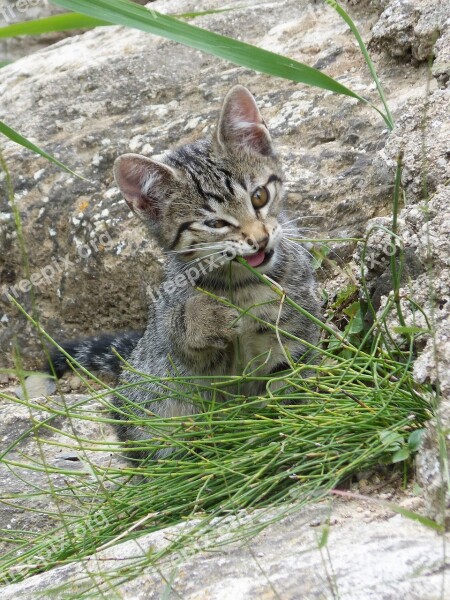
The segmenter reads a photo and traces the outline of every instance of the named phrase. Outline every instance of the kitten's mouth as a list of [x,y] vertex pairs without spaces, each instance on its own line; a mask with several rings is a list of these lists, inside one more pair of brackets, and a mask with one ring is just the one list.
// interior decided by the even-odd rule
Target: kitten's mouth
[[243,257],[251,267],[256,268],[264,265],[268,263],[272,257],[274,252],[272,249],[268,252],[260,251],[254,254],[250,255],[243,256]]

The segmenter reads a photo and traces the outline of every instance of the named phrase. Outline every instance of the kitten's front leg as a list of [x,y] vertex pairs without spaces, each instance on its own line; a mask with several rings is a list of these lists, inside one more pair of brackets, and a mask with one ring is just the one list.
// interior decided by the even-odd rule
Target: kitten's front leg
[[193,350],[209,350],[213,348],[223,350],[233,341],[239,332],[240,326],[239,317],[239,313],[236,309],[226,306],[211,298],[203,295],[198,295],[188,299],[185,306],[186,343],[189,348]]
[[239,313],[236,309],[226,306],[207,296],[198,294],[191,297],[182,305],[173,309],[169,325],[172,344],[185,361],[200,368],[207,368],[212,366],[220,357],[223,361],[224,352],[232,343],[238,334],[240,329]]

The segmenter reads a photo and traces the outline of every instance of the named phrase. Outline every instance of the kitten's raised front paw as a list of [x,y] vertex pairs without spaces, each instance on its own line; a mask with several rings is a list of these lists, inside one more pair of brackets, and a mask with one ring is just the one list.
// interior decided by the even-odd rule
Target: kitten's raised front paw
[[192,296],[186,303],[185,317],[186,321],[186,333],[189,346],[193,349],[201,350],[209,348],[225,349],[240,332],[241,322],[239,319],[239,312],[235,309],[227,306],[207,296]]

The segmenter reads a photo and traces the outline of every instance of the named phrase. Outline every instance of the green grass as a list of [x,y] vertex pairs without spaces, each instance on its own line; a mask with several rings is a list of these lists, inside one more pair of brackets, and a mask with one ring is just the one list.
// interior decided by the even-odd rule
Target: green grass
[[[67,13],[11,24],[0,28],[0,38],[8,38],[22,36],[32,36],[82,29],[90,29],[101,26],[110,26],[110,22],[99,19],[82,14],[73,12]],[[176,15],[177,18],[191,19],[210,14],[215,14],[239,9],[217,9]]]
[[[20,439],[7,448],[0,459],[12,469],[20,466],[40,471],[49,478],[56,473],[71,476],[70,495],[76,499],[77,515],[65,514],[52,534],[17,536],[10,551],[0,560],[0,580],[17,580],[32,574],[88,556],[99,548],[180,523],[193,517],[200,517],[199,523],[173,540],[163,551],[142,555],[134,563],[107,575],[109,586],[133,578],[146,566],[157,566],[182,554],[195,552],[200,540],[207,539],[212,547],[219,542],[214,533],[219,524],[231,514],[238,515],[240,510],[278,510],[266,521],[259,513],[234,530],[229,541],[252,536],[269,523],[314,501],[326,498],[338,486],[360,471],[382,464],[401,462],[406,476],[424,424],[432,415],[432,389],[414,382],[411,371],[414,344],[406,338],[404,349],[392,348],[381,332],[379,320],[366,330],[353,327],[355,317],[349,316],[345,329],[337,333],[331,321],[322,324],[324,334],[317,363],[309,366],[295,364],[286,372],[264,377],[254,372],[243,377],[159,378],[142,377],[160,384],[162,399],[179,395],[190,398],[198,407],[198,415],[169,419],[152,416],[144,419],[130,413],[130,424],[151,429],[154,438],[144,442],[104,442],[94,439],[82,439],[69,430],[59,444],[65,451],[78,452],[90,466],[91,482],[87,483],[85,474],[51,467],[44,461],[31,464],[11,462],[7,455],[19,445]],[[45,449],[47,432],[54,431],[54,419],[61,416],[74,421],[82,419],[98,423],[114,423],[108,396],[111,389],[106,387],[89,395],[101,405],[94,413],[87,399],[70,406],[63,400],[46,404],[8,399],[45,412],[46,418],[33,425],[33,433]],[[150,457],[145,461],[135,461],[123,468],[101,467],[84,453],[102,451],[114,452],[146,451]],[[265,382],[266,395],[258,397],[243,397],[238,388],[255,379]],[[50,486],[37,492],[37,497],[67,499],[68,489]],[[87,597],[99,591],[88,576],[77,597]],[[162,446],[174,448],[174,454],[165,459],[153,460],[151,455]],[[385,309],[385,315],[396,310],[395,294]],[[28,315],[39,333],[51,340],[32,317]],[[419,515],[412,515],[426,525],[440,528]],[[280,291],[280,301],[295,304]],[[74,363],[82,377],[89,374]],[[21,502],[16,495],[11,501]],[[206,391],[211,399],[203,399]]]
[[[151,454],[163,444],[177,449],[168,459],[131,463],[126,469],[102,468],[91,462],[92,483],[87,484],[85,475],[50,467],[44,463],[26,467],[48,473],[70,474],[73,482],[69,491],[77,500],[81,516],[68,516],[52,535],[33,534],[1,558],[0,579],[12,573],[11,568],[22,565],[19,578],[84,557],[121,536],[122,541],[197,517],[202,519],[189,533],[175,540],[162,552],[139,558],[133,568],[128,565],[126,578],[132,578],[145,566],[153,565],[179,551],[195,548],[197,536],[211,536],[221,520],[244,509],[279,507],[277,518],[327,496],[331,490],[355,473],[385,462],[392,462],[394,453],[406,445],[412,432],[421,429],[430,415],[430,390],[413,382],[407,361],[394,359],[380,346],[371,354],[347,344],[354,354],[347,359],[339,352],[331,354],[324,343],[323,360],[313,368],[313,374],[304,380],[301,376],[302,366],[296,366],[288,372],[265,378],[268,393],[266,397],[244,398],[229,388],[243,382],[237,378],[203,378],[201,382],[180,378],[167,378],[158,382],[175,396],[181,390],[199,404],[199,415],[173,419],[129,417],[135,425],[150,428],[156,435],[151,441],[136,443],[105,443],[65,434],[64,449],[79,452],[107,450],[120,453],[141,447]],[[45,448],[46,431],[51,430],[54,417],[63,415],[67,418],[112,423],[106,392],[92,394],[104,408],[96,414],[82,402],[72,406],[50,404],[38,406],[49,417],[33,430]],[[253,535],[262,527],[258,519],[238,529],[232,538]],[[39,495],[51,494],[54,499],[67,497],[67,489],[42,490]],[[125,575],[119,571],[109,575],[112,584],[122,580]],[[130,484],[129,477],[144,476],[138,484]],[[211,393],[211,401],[201,399],[205,389]],[[70,534],[81,527],[84,535],[78,537]],[[2,460],[13,468],[19,465],[10,463],[7,454]],[[37,409],[33,401],[24,401],[28,407]],[[132,529],[140,521],[139,531]],[[220,392],[226,395],[219,403]]]
[[78,174],[44,150],[20,134],[5,123],[0,120],[0,134],[2,134],[14,142],[41,156],[51,162],[55,164],[68,173],[86,181],[86,179]]

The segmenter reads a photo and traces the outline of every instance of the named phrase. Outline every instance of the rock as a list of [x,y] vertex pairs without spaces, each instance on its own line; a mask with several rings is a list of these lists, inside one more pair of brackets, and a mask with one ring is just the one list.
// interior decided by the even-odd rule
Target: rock
[[[418,480],[423,488],[428,516],[450,527],[450,496],[448,490],[446,461],[450,460],[450,386],[450,203],[448,147],[450,132],[448,113],[450,94],[448,89],[437,89],[421,102],[406,102],[404,115],[399,120],[382,154],[393,169],[399,150],[403,152],[403,167],[402,181],[405,190],[406,204],[399,214],[398,221],[399,244],[404,248],[405,264],[400,295],[400,304],[406,327],[421,327],[425,332],[417,339],[416,350],[420,353],[414,364],[414,374],[417,381],[432,384],[436,396],[429,408],[438,417],[428,427],[417,461]],[[378,227],[391,228],[391,218],[370,220],[367,229],[371,231],[366,253],[365,278],[382,313],[391,292],[390,256],[393,250],[390,234]],[[387,327],[396,343],[404,344],[404,338],[394,330],[401,325],[394,310],[387,319]],[[355,276],[359,277],[361,253],[357,253],[353,267]]]
[[23,400],[26,398],[35,398],[47,396],[54,394],[56,390],[56,385],[53,379],[50,378],[44,374],[33,374],[26,379],[21,386],[18,386],[15,391],[17,397]]
[[372,47],[379,48],[385,51],[393,57],[412,57],[418,61],[427,61],[433,54],[434,44],[444,28],[448,28],[448,6],[439,0],[390,0],[372,31]]
[[67,382],[71,390],[74,392],[78,391],[83,385],[83,384],[80,378],[76,375],[73,375],[69,377],[68,382]]
[[[338,597],[342,600],[397,600],[399,596],[413,600],[434,600],[440,597],[445,561],[442,538],[431,530],[378,507],[370,516],[370,524],[362,512],[358,514],[359,502],[335,503],[331,517],[335,522],[330,527],[326,547],[320,548],[318,544],[330,515],[329,504],[311,506],[267,527],[253,539],[247,538],[242,542],[218,546],[218,542],[225,541],[237,527],[241,532],[248,518],[245,513],[213,526],[208,538],[184,548],[164,563],[139,569],[130,581],[120,582],[117,574],[119,561],[122,574],[146,553],[157,552],[198,524],[198,520],[157,531],[103,550],[79,563],[57,568],[19,583],[8,585],[2,589],[2,600],[34,600],[41,592],[58,600],[64,598],[65,591],[55,589],[63,585],[73,593],[81,593],[84,587],[96,582],[96,593],[102,593],[105,577],[110,585],[116,583],[115,592],[124,600],[159,600],[162,596],[187,600],[254,600],[278,598],[285,600],[329,600]],[[265,522],[276,515],[273,511],[255,511],[252,516],[254,521]],[[318,527],[310,527],[311,522],[318,523]]]
[[442,34],[436,42],[434,49],[435,53],[435,59],[432,66],[432,74],[442,86],[447,85],[450,78],[450,28],[447,22],[447,27],[444,29]]
[[444,187],[450,176],[450,166],[448,140],[450,136],[450,126],[448,115],[449,89],[424,89],[422,97],[407,101],[403,108],[401,116],[397,119],[395,128],[381,153],[385,161],[394,170],[398,157],[402,152],[402,184],[406,191],[408,203],[417,202],[435,193],[439,185]]
[[[416,350],[420,353],[414,364],[414,376],[418,382],[432,384],[436,395],[429,408],[437,417],[428,427],[416,462],[418,480],[423,489],[428,517],[450,527],[450,497],[446,475],[446,460],[450,460],[450,446],[448,434],[450,430],[450,194],[449,186],[444,184],[448,173],[444,168],[440,174],[436,170],[435,193],[420,201],[418,192],[422,176],[422,165],[418,159],[408,130],[403,137],[397,130],[398,142],[404,142],[405,152],[405,165],[409,166],[405,180],[408,204],[400,213],[398,221],[398,234],[403,246],[406,260],[400,295],[400,304],[406,327],[421,327],[425,331],[416,341]],[[390,219],[378,219],[369,222],[368,229],[374,229],[369,238],[365,274],[369,289],[380,306],[379,315],[384,309],[392,289],[389,260],[392,249],[390,235],[382,230],[373,228],[381,225],[390,229]],[[387,327],[396,343],[404,345],[405,339],[394,330],[401,325],[394,310],[387,318]],[[429,142],[429,157],[435,157],[446,133],[444,125]],[[411,112],[411,120],[417,124],[422,117],[419,104],[416,110]],[[356,256],[354,272],[358,278],[360,254]],[[413,272],[408,256],[413,257],[417,264],[417,270]],[[431,170],[438,168],[435,163]],[[445,447],[447,455],[443,454]]]
[[[80,395],[66,395],[63,399],[58,396],[49,399],[39,398],[26,404],[2,397],[0,407],[0,435],[2,454],[6,451],[6,455],[0,462],[0,487],[1,491],[0,514],[1,527],[4,531],[19,529],[37,532],[45,532],[53,529],[55,525],[55,514],[79,514],[83,501],[83,488],[89,496],[93,486],[112,488],[111,482],[103,476],[105,467],[120,468],[129,465],[114,448],[118,438],[112,425],[83,418],[87,414],[100,414],[104,407],[101,401],[96,401]],[[1,557],[10,547],[5,536],[1,536],[0,547]],[[70,470],[82,472],[74,479],[66,472]],[[91,441],[93,448],[88,448],[85,439]],[[71,486],[76,492],[66,495]],[[70,419],[63,415],[71,412]],[[57,468],[65,471],[54,472]],[[74,503],[75,495],[79,499]]]

